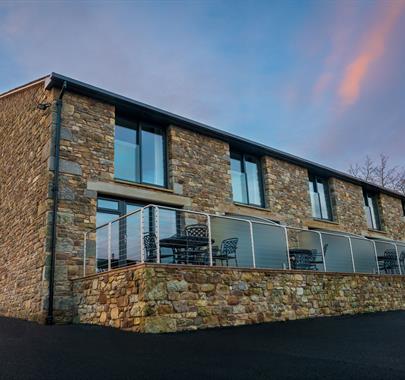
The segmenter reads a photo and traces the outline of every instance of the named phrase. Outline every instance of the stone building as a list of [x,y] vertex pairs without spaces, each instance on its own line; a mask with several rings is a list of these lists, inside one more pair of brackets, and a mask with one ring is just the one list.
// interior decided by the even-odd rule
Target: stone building
[[[0,314],[44,322],[70,322],[75,319],[141,331],[170,331],[195,327],[197,319],[202,327],[257,322],[296,316],[328,315],[329,305],[317,308],[318,300],[307,301],[305,284],[314,287],[330,284],[334,290],[340,287],[342,303],[337,313],[356,309],[344,294],[354,279],[344,273],[332,278],[330,273],[276,271],[233,270],[213,268],[212,280],[208,279],[206,270],[179,266],[137,265],[109,273],[94,274],[83,279],[84,233],[148,204],[160,205],[216,215],[261,220],[311,231],[325,231],[366,237],[371,240],[398,242],[405,241],[405,197],[399,193],[364,182],[349,175],[124,97],[60,75],[52,74],[0,95]],[[381,301],[381,294],[374,296],[380,300],[368,308],[363,302],[358,310],[405,308],[403,277],[371,275],[354,281],[367,290],[357,292],[356,302],[371,294],[374,283],[381,281],[380,293],[388,284],[396,284],[397,289],[386,302]],[[283,311],[267,314],[277,304],[284,305]],[[271,291],[278,286],[286,289],[276,297]],[[225,298],[227,302],[216,315],[213,311]],[[291,288],[303,299],[291,301]],[[306,303],[296,314],[293,304]],[[100,288],[110,289],[110,295],[98,292]],[[229,286],[219,290],[221,279]],[[232,318],[222,317],[232,308]],[[214,291],[212,306],[207,298]],[[251,281],[256,284],[258,290],[251,289]],[[111,300],[114,288],[118,293]],[[257,305],[254,297],[262,298]],[[239,285],[229,285],[233,281]]]

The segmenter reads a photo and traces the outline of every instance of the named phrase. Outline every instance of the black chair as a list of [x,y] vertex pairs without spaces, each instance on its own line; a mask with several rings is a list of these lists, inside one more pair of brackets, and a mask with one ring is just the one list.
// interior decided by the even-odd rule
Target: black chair
[[316,261],[318,254],[317,250],[301,249],[290,249],[289,253],[290,257],[291,268],[299,270],[318,270],[317,266]]
[[[190,262],[194,264],[201,265],[207,264],[208,260],[207,252],[208,238],[208,226],[204,224],[194,224],[192,225],[186,226],[185,230],[186,242],[186,248],[185,252],[179,252],[180,257],[182,255],[184,256],[180,259],[186,263]],[[178,256],[177,260],[179,260]]]
[[236,267],[238,265],[237,252],[238,238],[229,238],[223,240],[219,249],[217,247],[213,247],[213,261],[215,262],[220,261],[222,266],[225,261],[227,267],[229,265],[229,261],[234,259]]
[[[145,232],[143,239],[144,243],[145,261],[146,262],[157,262],[157,247],[156,240],[157,242],[156,234],[154,233],[147,232],[146,234]],[[160,259],[169,258],[169,257],[173,258],[173,254],[164,254],[160,253]]]
[[385,249],[383,257],[379,266],[380,271],[383,271],[387,274],[396,274],[398,271],[398,264],[396,250],[394,249]]

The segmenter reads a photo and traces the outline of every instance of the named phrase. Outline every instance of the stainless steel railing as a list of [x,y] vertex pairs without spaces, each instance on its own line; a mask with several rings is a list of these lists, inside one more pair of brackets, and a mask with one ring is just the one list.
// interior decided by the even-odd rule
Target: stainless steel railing
[[263,219],[255,218],[250,220],[233,216],[225,216],[155,205],[148,205],[88,231],[84,235],[83,275],[105,271],[141,262],[176,263],[195,265],[226,265],[250,268],[299,269],[296,259],[299,254],[313,254],[317,259],[312,262],[311,269],[320,271],[366,273],[405,274],[405,242],[368,239],[362,236],[304,229],[280,225]]

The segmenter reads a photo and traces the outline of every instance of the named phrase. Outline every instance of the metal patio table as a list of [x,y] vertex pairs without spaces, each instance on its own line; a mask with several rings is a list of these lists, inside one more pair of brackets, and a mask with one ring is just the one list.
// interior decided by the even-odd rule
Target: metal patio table
[[[174,235],[167,238],[160,239],[159,243],[161,247],[167,248],[171,248],[173,252],[175,259],[177,256],[177,263],[192,263],[196,261],[196,256],[202,253],[201,248],[208,247],[209,243],[208,237],[195,237],[183,235]],[[212,244],[216,241],[211,238],[211,242]],[[200,248],[200,250],[196,251],[197,248]],[[208,250],[204,253],[208,254]]]
[[323,260],[312,260],[314,259],[308,260],[308,268],[298,268],[296,267],[298,263],[296,265],[296,261],[301,261],[296,259],[296,257],[300,256],[304,256],[315,257],[319,256],[319,253],[315,253],[311,250],[307,249],[303,249],[297,248],[299,249],[289,249],[289,253],[291,265],[292,270],[293,269],[300,269],[309,270],[313,269],[317,270],[316,264],[323,264]]

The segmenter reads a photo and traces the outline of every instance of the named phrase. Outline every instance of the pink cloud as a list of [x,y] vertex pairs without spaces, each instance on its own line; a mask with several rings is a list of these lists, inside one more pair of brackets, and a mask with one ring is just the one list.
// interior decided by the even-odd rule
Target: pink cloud
[[360,94],[362,84],[368,72],[370,65],[383,54],[386,41],[400,16],[405,9],[405,0],[399,0],[386,3],[379,19],[370,29],[365,35],[364,44],[360,48],[357,54],[350,63],[346,66],[343,79],[339,85],[338,94],[341,100],[344,105],[350,105],[356,102]]

